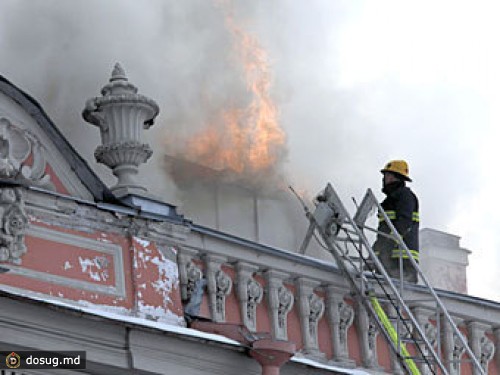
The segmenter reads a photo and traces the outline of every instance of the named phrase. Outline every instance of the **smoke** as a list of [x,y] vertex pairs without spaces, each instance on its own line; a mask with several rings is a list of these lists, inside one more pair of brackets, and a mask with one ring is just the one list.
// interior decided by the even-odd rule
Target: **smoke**
[[[115,61],[122,63],[130,81],[138,86],[139,92],[156,100],[160,104],[161,112],[154,127],[144,137],[155,149],[153,159],[141,169],[141,179],[149,182],[149,189],[160,196],[175,200],[175,187],[162,168],[164,143],[166,138],[192,131],[201,125],[228,97],[228,92],[235,92],[236,72],[232,72],[226,58],[230,49],[229,39],[217,10],[211,2],[192,0],[187,2],[151,0],[141,2],[127,1],[6,1],[1,3],[0,47],[4,57],[0,65],[1,73],[38,100],[64,134],[93,166],[108,185],[113,185],[115,180],[106,167],[94,163],[93,151],[99,143],[99,130],[83,121],[80,115],[87,98],[98,95],[102,86],[108,81]],[[209,97],[213,104],[206,106],[204,97]]]
[[[379,193],[381,176],[379,170],[389,159],[402,158],[409,160],[414,189],[420,197],[422,226],[464,232],[465,245],[492,257],[498,242],[495,238],[485,242],[479,228],[492,233],[496,230],[474,203],[491,204],[491,200],[477,198],[482,195],[490,196],[495,189],[484,187],[494,181],[487,162],[498,159],[493,130],[500,117],[497,97],[499,56],[491,55],[495,41],[489,36],[499,34],[496,21],[499,11],[481,3],[472,10],[464,5],[424,2],[410,6],[396,1],[356,2],[316,0],[307,2],[239,0],[232,2],[234,16],[248,32],[257,37],[269,55],[272,75],[271,92],[279,111],[279,122],[286,132],[288,148],[283,166],[286,182],[312,195],[330,180],[344,199],[361,197],[368,186]],[[94,162],[93,152],[99,141],[99,131],[82,120],[80,114],[87,98],[97,95],[109,78],[114,63],[118,61],[123,65],[130,81],[138,86],[139,92],[156,100],[162,109],[156,123],[144,136],[155,150],[152,160],[142,167],[140,176],[151,192],[174,204],[181,204],[177,187],[165,165],[164,155],[169,154],[169,140],[192,136],[208,122],[218,120],[222,109],[232,106],[245,106],[249,99],[241,69],[234,61],[232,39],[224,22],[224,13],[213,2],[204,0],[100,0],[3,0],[0,4],[0,73],[36,98],[61,130],[109,186],[116,182],[107,168]],[[474,219],[466,208],[474,206]]]

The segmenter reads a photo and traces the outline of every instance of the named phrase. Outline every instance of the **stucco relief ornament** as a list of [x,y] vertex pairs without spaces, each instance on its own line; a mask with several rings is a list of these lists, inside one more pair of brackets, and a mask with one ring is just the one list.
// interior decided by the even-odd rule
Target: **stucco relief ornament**
[[314,293],[309,296],[309,305],[310,309],[309,314],[309,330],[312,337],[317,338],[317,325],[323,314],[325,309],[324,301]]
[[465,348],[463,344],[459,338],[455,333],[452,338],[454,338],[452,354],[452,363],[453,373],[459,374],[460,372],[460,360],[465,351]]
[[248,294],[247,303],[247,316],[249,320],[253,321],[256,317],[256,308],[258,304],[262,301],[263,295],[263,289],[260,284],[256,280],[250,279],[247,284],[247,296]]
[[489,361],[492,359],[495,352],[495,346],[493,342],[488,338],[484,335],[480,340],[480,345],[481,351],[480,362],[483,369],[484,370],[486,370],[488,366]]
[[24,209],[24,203],[21,190],[17,188],[4,188],[0,190],[0,214],[2,226],[0,233],[0,262],[10,262],[16,264],[21,263],[21,256],[27,251],[24,241],[25,233],[28,223],[28,219]]
[[0,178],[42,187],[51,190],[56,190],[50,179],[50,175],[45,174],[46,164],[46,160],[42,151],[43,147],[37,137],[30,132],[15,126],[8,118],[0,118]]
[[187,265],[187,270],[186,271],[187,277],[186,294],[183,299],[189,301],[192,295],[195,290],[197,282],[202,279],[203,274],[199,267],[194,264],[193,262],[189,262]]
[[423,327],[424,327],[424,331],[425,335],[429,342],[433,347],[437,344],[437,330],[435,326],[431,323],[430,322],[426,322]]
[[369,319],[368,334],[368,341],[369,347],[374,353],[376,349],[376,338],[379,332],[378,327],[375,321],[371,318]]
[[286,328],[286,317],[288,313],[291,309],[293,305],[294,299],[293,294],[285,287],[281,286],[278,291],[278,300],[279,304],[278,311],[278,324],[280,328]]
[[354,320],[354,309],[349,305],[343,302],[339,303],[339,314],[340,320],[339,324],[340,336],[340,342],[343,344],[347,344],[347,333],[349,328],[352,324]]
[[218,313],[223,314],[225,313],[225,299],[227,295],[231,292],[232,286],[232,282],[230,277],[221,270],[218,270],[216,276],[216,308]]

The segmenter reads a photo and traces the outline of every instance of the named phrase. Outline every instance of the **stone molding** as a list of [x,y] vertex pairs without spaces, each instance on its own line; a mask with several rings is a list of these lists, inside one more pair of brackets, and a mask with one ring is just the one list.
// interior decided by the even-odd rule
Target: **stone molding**
[[126,211],[117,206],[117,211],[112,211],[112,207],[106,205],[105,210],[95,206],[92,202],[84,202],[70,197],[54,195],[25,189],[22,194],[25,198],[25,209],[31,222],[37,222],[88,233],[95,231],[113,233],[122,235],[126,233],[132,236],[137,236],[164,245],[171,246],[179,245],[186,241],[190,232],[190,226],[134,216],[132,210]]
[[115,168],[121,165],[125,160],[132,164],[140,164],[146,162],[151,157],[153,152],[151,148],[148,144],[131,141],[126,142],[119,142],[111,144],[101,145],[96,148],[94,155],[97,162],[107,165],[111,168]]
[[114,274],[115,282],[114,286],[101,285],[94,283],[51,274],[18,267],[9,267],[12,274],[18,274],[30,278],[43,281],[50,282],[69,287],[106,294],[118,297],[126,297],[124,268],[122,247],[116,244],[96,240],[46,228],[34,225],[30,225],[26,231],[26,235],[54,242],[92,250],[96,252],[108,254],[113,257],[114,268],[111,270]]

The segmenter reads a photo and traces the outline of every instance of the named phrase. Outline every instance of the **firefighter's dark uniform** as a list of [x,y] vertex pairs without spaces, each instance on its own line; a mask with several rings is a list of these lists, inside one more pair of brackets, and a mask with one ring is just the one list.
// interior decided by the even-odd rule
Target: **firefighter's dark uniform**
[[[419,204],[416,195],[405,185],[404,181],[396,181],[384,186],[383,191],[386,195],[385,199],[381,204],[385,212],[399,234],[400,234],[413,257],[418,263],[419,259]],[[378,235],[376,241],[372,247],[390,276],[399,278],[399,257],[402,256],[403,260],[403,269],[404,279],[411,282],[417,282],[417,273],[410,261],[406,252],[399,246],[397,242],[382,235]],[[379,212],[379,222],[378,231],[389,234],[391,230]]]

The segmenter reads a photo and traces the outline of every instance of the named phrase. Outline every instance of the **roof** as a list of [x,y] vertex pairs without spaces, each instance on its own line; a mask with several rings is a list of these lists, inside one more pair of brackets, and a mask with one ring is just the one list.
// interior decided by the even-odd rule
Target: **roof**
[[71,168],[84,185],[90,192],[96,201],[113,202],[117,200],[109,189],[96,174],[62,134],[46,113],[38,102],[32,97],[17,87],[0,74],[0,91],[19,105],[35,120],[40,127],[51,139],[64,156]]

